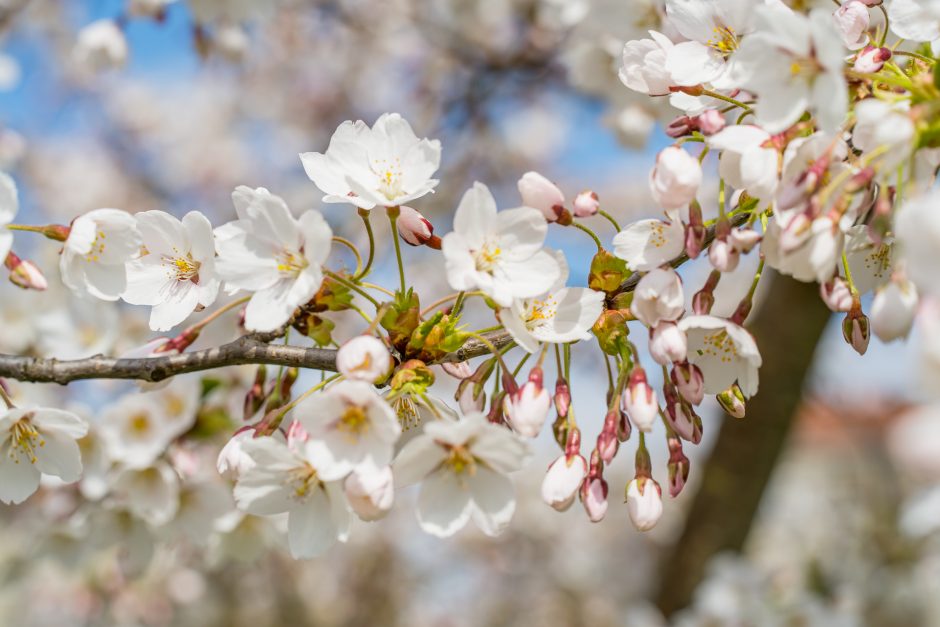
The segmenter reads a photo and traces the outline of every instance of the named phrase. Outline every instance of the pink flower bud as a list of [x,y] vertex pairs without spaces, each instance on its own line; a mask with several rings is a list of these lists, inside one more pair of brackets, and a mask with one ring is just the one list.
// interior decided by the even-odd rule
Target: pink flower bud
[[403,240],[410,245],[415,246],[426,245],[434,249],[440,249],[441,245],[441,239],[433,234],[433,226],[423,215],[411,207],[405,206],[401,206],[399,215],[396,222],[399,233]]
[[536,437],[542,428],[548,416],[552,401],[551,395],[544,388],[542,384],[542,373],[541,368],[537,367],[530,372],[529,380],[525,383],[514,393],[507,394],[503,400],[503,410],[508,422],[517,433],[527,437]]
[[706,136],[717,133],[725,127],[726,121],[723,115],[717,109],[708,109],[700,114],[695,118],[695,122],[698,129]]
[[550,465],[542,482],[541,493],[543,501],[558,511],[566,511],[572,504],[588,471],[587,463],[584,457],[578,454],[569,456],[562,454]]
[[820,285],[820,294],[823,301],[832,312],[847,312],[851,309],[853,301],[852,295],[847,283],[840,277],[836,276],[829,281]]
[[486,400],[486,396],[484,386],[472,378],[466,378],[458,386],[455,397],[462,412],[466,414],[482,412],[485,406]]
[[394,483],[392,470],[388,465],[379,469],[374,469],[364,472],[360,470],[355,471],[346,478],[343,485],[346,498],[351,508],[359,518],[365,521],[375,521],[385,516],[391,509],[394,499]]
[[881,48],[868,46],[860,52],[856,58],[853,68],[856,72],[865,73],[876,73],[882,69],[886,61],[892,57],[892,51],[888,48],[883,47]]
[[581,492],[582,503],[590,521],[595,523],[600,521],[605,517],[608,506],[607,496],[608,492],[608,486],[606,481],[602,477],[586,480],[582,485]]
[[740,258],[740,252],[726,239],[715,239],[710,246],[708,254],[710,265],[720,272],[731,272],[737,268]]
[[656,163],[649,176],[649,185],[654,200],[665,210],[678,209],[687,205],[694,199],[702,180],[702,171],[698,160],[682,149],[674,146],[670,146],[661,151],[657,157]]
[[630,437],[632,433],[632,425],[626,412],[621,408],[619,412],[619,418],[617,426],[617,436],[620,442],[626,442]]
[[586,190],[579,193],[575,198],[573,205],[573,212],[576,217],[584,218],[596,215],[600,211],[599,197],[594,191]]
[[371,383],[376,383],[386,380],[395,365],[388,349],[382,341],[373,335],[360,335],[348,341],[339,348],[336,355],[337,370],[348,379],[365,381]]
[[703,221],[701,206],[698,202],[692,202],[689,206],[688,222],[685,232],[685,244],[686,252],[690,259],[696,259],[704,248],[707,236],[707,230]]
[[762,235],[753,229],[747,228],[739,228],[730,230],[728,239],[734,249],[743,254],[749,253],[762,239]]
[[870,339],[870,327],[868,317],[862,313],[861,309],[856,305],[846,316],[842,323],[843,336],[847,343],[853,347],[860,355],[864,355],[867,350]]
[[628,415],[633,424],[641,431],[649,432],[659,415],[659,407],[655,392],[649,384],[644,370],[640,367],[635,367],[630,375],[628,385],[621,397],[621,407]]
[[522,199],[523,205],[538,209],[549,222],[558,221],[564,212],[565,197],[557,186],[539,173],[531,171],[526,173],[519,180],[517,186]]
[[626,490],[626,496],[629,515],[632,523],[638,531],[648,531],[656,525],[662,514],[663,509],[660,485],[650,477],[637,477],[629,483]]
[[15,285],[24,289],[29,289],[39,291],[44,291],[48,286],[47,280],[37,266],[27,260],[23,260],[16,255],[12,251],[7,254],[5,261],[5,265],[10,272],[9,277],[10,281]]
[[676,433],[681,438],[696,444],[702,439],[702,421],[689,404],[678,396],[675,387],[668,381],[664,387],[664,393],[666,400],[666,419],[670,426]]
[[601,458],[606,464],[610,464],[613,460],[619,448],[619,440],[617,436],[617,431],[619,420],[619,412],[615,410],[611,410],[606,415],[603,428],[597,439],[596,448]]
[[668,365],[673,362],[680,361],[685,361],[687,354],[687,340],[685,332],[673,322],[662,321],[650,332],[649,350],[651,355],[656,362],[662,365]]
[[474,372],[467,361],[462,362],[446,362],[441,365],[443,370],[449,375],[459,380],[465,379],[471,376]]
[[716,395],[716,399],[723,409],[732,417],[740,419],[745,417],[746,413],[746,405],[743,393],[739,386],[735,383],[728,389]]
[[689,116],[681,115],[672,120],[667,126],[665,131],[668,136],[676,139],[690,134],[696,128],[694,122]]
[[570,406],[571,399],[570,390],[567,382],[563,377],[559,377],[556,382],[554,400],[556,410],[559,416],[563,417],[567,417]]
[[697,366],[686,361],[680,364],[678,363],[672,368],[671,377],[679,392],[688,402],[694,405],[699,405],[704,398],[704,378],[701,371]]
[[669,437],[667,443],[670,453],[668,465],[669,481],[669,488],[670,496],[674,498],[678,496],[681,492],[688,479],[690,468],[690,464],[689,460],[683,453],[681,440],[676,437]]

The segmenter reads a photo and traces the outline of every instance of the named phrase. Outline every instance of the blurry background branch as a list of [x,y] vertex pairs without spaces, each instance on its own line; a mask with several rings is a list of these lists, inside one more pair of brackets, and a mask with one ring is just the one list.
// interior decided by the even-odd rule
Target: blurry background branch
[[[686,526],[678,542],[671,547],[660,571],[657,604],[667,617],[690,604],[695,589],[704,577],[709,559],[723,551],[740,551],[746,541],[766,487],[786,442],[802,395],[803,384],[810,371],[816,346],[830,317],[830,311],[820,302],[816,285],[776,275],[766,297],[751,326],[752,331],[763,355],[759,393],[748,402],[746,420],[726,419],[716,443],[704,468],[701,485],[688,512]],[[793,317],[792,312],[800,312],[800,318]]]

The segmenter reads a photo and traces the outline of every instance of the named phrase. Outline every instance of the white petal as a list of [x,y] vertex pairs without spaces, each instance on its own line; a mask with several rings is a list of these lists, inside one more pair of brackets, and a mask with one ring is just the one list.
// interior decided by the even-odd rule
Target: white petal
[[306,500],[291,507],[288,518],[288,538],[290,550],[293,557],[297,559],[306,559],[321,555],[335,543],[337,538],[337,529],[332,519],[330,499],[322,488],[317,488]]
[[425,532],[438,537],[448,537],[465,526],[470,517],[473,506],[469,489],[466,483],[461,482],[456,474],[448,470],[441,470],[427,477],[421,487],[417,507],[417,515],[420,526]]
[[509,525],[515,509],[515,502],[513,485],[509,478],[503,475],[484,467],[478,467],[475,474],[467,480],[471,490],[474,506],[472,512],[472,517],[479,528],[486,534],[490,536],[497,536]]

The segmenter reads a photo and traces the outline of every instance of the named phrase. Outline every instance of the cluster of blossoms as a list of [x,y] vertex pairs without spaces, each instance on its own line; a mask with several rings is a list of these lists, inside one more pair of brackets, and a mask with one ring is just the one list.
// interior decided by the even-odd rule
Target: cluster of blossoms
[[[704,424],[696,410],[710,394],[730,416],[741,418],[757,389],[761,354],[745,325],[765,264],[780,273],[819,284],[822,301],[844,315],[844,336],[854,349],[864,354],[872,332],[886,342],[907,336],[918,314],[937,315],[929,300],[940,296],[938,194],[930,191],[940,158],[940,83],[930,43],[940,40],[940,17],[932,3],[894,0],[876,21],[869,1],[849,0],[833,11],[796,12],[778,1],[666,0],[665,32],[625,44],[620,77],[627,88],[668,102],[682,112],[666,129],[675,142],[660,152],[649,175],[650,194],[663,213],[621,228],[590,189],[571,197],[542,175],[529,171],[518,180],[522,206],[500,210],[487,186],[477,182],[463,195],[453,215],[453,230],[442,237],[412,204],[436,189],[441,143],[418,138],[402,116],[386,113],[373,124],[345,122],[336,130],[325,152],[301,154],[302,166],[327,203],[355,205],[371,240],[367,259],[314,209],[296,216],[283,199],[264,188],[237,187],[232,196],[238,220],[216,227],[198,211],[179,219],[167,213],[96,209],[63,226],[12,225],[19,205],[12,178],[0,180],[0,249],[14,284],[43,290],[46,281],[35,265],[14,255],[9,229],[35,231],[61,242],[60,278],[76,295],[151,307],[150,330],[166,333],[216,302],[221,292],[235,297],[217,312],[245,305],[242,322],[251,339],[271,341],[293,329],[324,348],[335,347],[335,373],[292,399],[296,369],[271,380],[260,367],[243,403],[245,423],[220,451],[217,469],[234,482],[234,502],[244,513],[286,517],[291,553],[308,558],[347,538],[353,515],[372,522],[391,510],[397,488],[420,482],[417,521],[431,535],[450,536],[472,519],[483,532],[496,535],[508,525],[516,504],[509,474],[523,467],[530,454],[529,442],[549,427],[561,451],[544,476],[541,496],[553,509],[567,510],[577,498],[594,523],[606,516],[609,486],[604,472],[636,429],[635,476],[623,489],[631,521],[642,531],[656,526],[664,507],[646,438],[655,432],[666,435],[666,487],[673,498],[683,490],[691,470],[682,443],[700,443]],[[100,432],[113,466],[107,489],[128,494],[129,508],[166,522],[175,514],[166,497],[181,468],[163,461],[167,449],[194,423],[154,418],[151,405],[132,398],[111,408]],[[88,423],[68,411],[20,408],[5,394],[3,501],[20,502],[36,490],[42,474],[78,481],[82,463],[76,441],[86,436]],[[593,340],[608,373],[606,411],[591,449],[585,451],[570,389],[571,343]],[[424,309],[405,277],[400,242],[439,250],[452,295]],[[588,233],[597,246],[584,287],[570,286],[565,254],[544,247],[549,228],[570,228]],[[399,282],[396,292],[367,282],[375,255],[371,212],[384,209],[392,230]],[[728,316],[717,315],[715,289],[753,252],[761,257],[749,290]],[[173,336],[156,338],[129,358],[185,354],[214,313]],[[369,321],[361,335],[338,342],[325,312],[354,311]],[[687,301],[678,265],[701,257],[711,268],[705,284]],[[496,329],[469,332],[460,318],[472,301],[493,313]],[[453,409],[432,394],[438,370],[459,380]],[[705,199],[704,169],[709,154],[717,157],[718,205]],[[328,268],[334,241],[353,251],[355,270]],[[609,251],[587,223],[599,216],[617,228]],[[655,390],[640,359],[646,352],[662,375],[662,390]],[[554,352],[555,391],[546,390],[545,362]],[[514,369],[506,363],[514,346],[524,352]],[[925,43],[904,51],[900,39]],[[874,292],[867,316],[861,298]],[[530,356],[534,365],[517,381]]]

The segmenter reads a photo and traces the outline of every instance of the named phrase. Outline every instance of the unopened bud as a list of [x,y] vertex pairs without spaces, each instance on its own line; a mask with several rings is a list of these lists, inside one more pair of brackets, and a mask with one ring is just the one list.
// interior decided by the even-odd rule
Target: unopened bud
[[746,405],[744,396],[740,387],[735,382],[731,387],[717,395],[716,399],[726,413],[737,419],[745,418],[746,413]]
[[606,415],[603,428],[597,439],[596,448],[602,460],[607,464],[611,463],[615,456],[619,448],[619,440],[617,436],[617,431],[619,419],[619,412],[615,410],[610,410]]
[[582,483],[581,494],[582,503],[590,521],[595,523],[599,522],[605,517],[608,506],[607,496],[608,494],[608,483],[601,477],[586,480]]
[[675,386],[667,380],[663,389],[666,402],[666,419],[671,428],[682,438],[696,444],[702,439],[702,423],[700,418],[695,412],[690,404],[678,395]]
[[688,479],[690,468],[690,464],[689,460],[683,453],[681,440],[676,437],[669,437],[667,442],[670,453],[668,465],[669,483],[669,488],[670,496],[674,498],[678,496],[681,492]]
[[362,521],[374,521],[383,517],[390,511],[394,501],[394,482],[392,470],[388,465],[377,469],[373,468],[364,471],[360,468],[356,470],[346,477],[343,485],[346,499],[350,507]]
[[870,330],[869,319],[861,310],[857,303],[853,307],[847,314],[842,324],[843,336],[847,343],[851,345],[854,350],[861,355],[864,355],[867,350],[870,339]]
[[720,272],[732,272],[737,268],[740,258],[740,252],[731,243],[728,239],[715,239],[709,247],[709,261],[713,268]]
[[486,396],[484,386],[471,378],[463,379],[458,386],[455,394],[455,398],[462,412],[465,414],[481,412],[485,406],[486,400]]
[[661,365],[668,365],[673,362],[685,360],[687,355],[687,338],[685,333],[675,322],[661,321],[650,332],[649,351],[654,360]]
[[556,410],[559,416],[567,417],[571,401],[570,389],[567,382],[563,377],[559,377],[556,382],[554,400]]
[[671,380],[676,386],[679,393],[684,398],[690,403],[694,405],[699,405],[704,398],[704,379],[703,374],[699,367],[686,361],[674,364],[671,373]]
[[588,471],[586,459],[579,454],[570,455],[562,454],[550,465],[542,482],[541,493],[543,501],[558,511],[565,511],[570,507],[574,500]]
[[441,364],[443,370],[449,375],[459,380],[462,380],[471,376],[474,373],[468,361],[463,361],[461,362],[445,362]]
[[633,423],[640,431],[649,432],[659,415],[659,407],[655,392],[649,384],[645,372],[641,367],[637,366],[633,370],[630,375],[628,384],[621,397],[621,408],[626,412]]
[[23,260],[11,251],[8,253],[4,264],[9,271],[9,279],[15,285],[24,289],[29,289],[39,291],[43,291],[49,286],[42,272],[31,262],[27,260]]
[[555,184],[537,172],[530,171],[526,173],[519,179],[517,186],[522,199],[523,205],[537,209],[543,214],[547,221],[552,222],[560,221],[560,219],[566,211],[564,207],[565,201],[564,194]]
[[883,47],[866,46],[858,55],[853,66],[854,71],[867,74],[879,72],[887,61],[892,57],[892,52],[889,48]]
[[648,531],[656,525],[663,512],[661,489],[658,483],[650,477],[638,477],[630,482],[626,488],[626,500],[631,521],[638,531]]
[[517,392],[508,392],[503,401],[503,408],[507,421],[517,433],[527,437],[536,437],[544,424],[551,408],[552,398],[542,385],[543,375],[541,368],[537,366],[530,373],[528,381],[518,388]]
[[714,305],[715,299],[713,293],[721,278],[721,273],[714,269],[710,274],[704,286],[699,291],[694,294],[692,302],[693,312],[697,315],[708,315]]
[[673,119],[667,126],[665,131],[668,136],[676,139],[690,134],[695,128],[694,122],[689,116],[681,115]]
[[581,218],[593,216],[599,212],[600,208],[598,195],[594,191],[586,190],[578,194],[573,202],[573,212],[574,216]]
[[396,224],[400,235],[405,242],[413,246],[426,245],[431,248],[440,250],[441,246],[441,239],[433,234],[433,225],[418,211],[408,206],[401,206],[399,215]]

